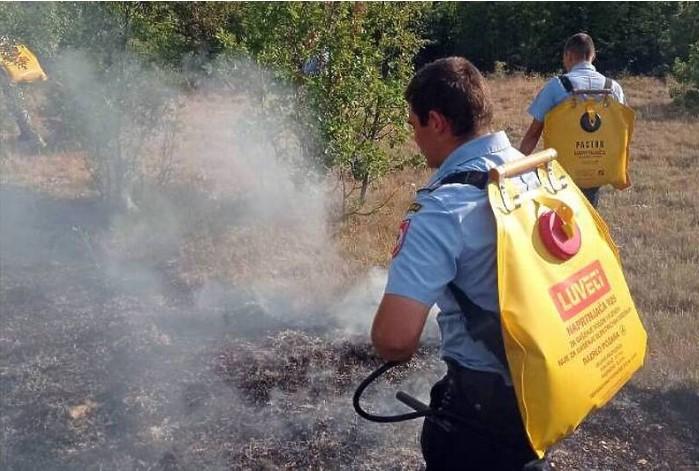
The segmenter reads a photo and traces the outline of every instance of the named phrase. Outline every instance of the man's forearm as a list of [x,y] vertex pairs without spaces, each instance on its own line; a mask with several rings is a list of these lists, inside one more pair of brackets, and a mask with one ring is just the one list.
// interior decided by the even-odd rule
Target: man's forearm
[[530,135],[526,135],[522,140],[519,149],[522,154],[527,155],[531,154],[535,148],[538,142],[538,138],[536,139]]
[[543,131],[543,122],[534,119],[527,130],[521,142],[519,149],[524,155],[528,155],[532,153],[536,147],[537,144]]
[[371,339],[374,346],[381,357],[388,361],[406,361],[414,354],[418,347],[419,341],[430,308],[415,300],[397,295],[385,294],[374,318],[371,331]]
[[412,337],[404,334],[398,326],[391,328],[383,326],[375,321],[371,334],[372,343],[378,354],[386,361],[407,361],[415,352],[418,346],[419,338]]
[[401,362],[408,361],[412,357],[416,350],[417,349],[395,349],[378,344],[374,343],[375,348],[380,357],[386,361],[390,361]]

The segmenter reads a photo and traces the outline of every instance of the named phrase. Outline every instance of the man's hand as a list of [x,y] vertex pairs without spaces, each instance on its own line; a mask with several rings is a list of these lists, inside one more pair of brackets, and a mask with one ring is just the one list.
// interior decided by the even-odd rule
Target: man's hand
[[374,319],[371,333],[372,343],[382,358],[388,361],[407,361],[417,349],[420,337],[427,317],[429,313],[429,307],[415,300],[397,295],[385,294],[380,304]]
[[519,150],[522,154],[527,155],[531,154],[536,147],[542,133],[544,127],[544,123],[535,119],[533,119],[531,124],[521,142]]

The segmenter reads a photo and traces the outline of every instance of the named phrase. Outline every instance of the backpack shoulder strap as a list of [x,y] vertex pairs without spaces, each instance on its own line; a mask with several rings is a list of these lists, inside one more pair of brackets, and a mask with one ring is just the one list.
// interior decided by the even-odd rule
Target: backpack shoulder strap
[[468,315],[468,319],[466,323],[466,329],[473,340],[482,342],[490,352],[494,354],[502,364],[506,367],[508,366],[502,334],[500,318],[499,314],[494,312],[488,311],[479,306],[470,299],[466,293],[459,288],[453,282],[449,282],[448,287],[460,308],[464,317]]
[[481,190],[485,188],[488,182],[488,172],[477,170],[469,170],[467,171],[461,171],[450,174],[426,188],[425,189],[431,192],[444,185],[449,184],[464,184],[474,186]]
[[[488,350],[492,352],[506,368],[508,364],[505,353],[499,314],[485,310],[472,301],[461,289],[452,282],[447,285],[461,311],[463,316],[469,315],[466,327],[471,337],[476,341],[482,341]],[[431,192],[446,184],[463,184],[470,185],[482,190],[486,187],[489,177],[488,172],[477,170],[468,170],[450,174],[421,191]]]
[[570,93],[574,93],[574,88],[571,81],[570,80],[566,75],[559,75],[558,78],[561,83],[566,91],[566,92]]
[[604,90],[608,90],[611,91],[613,82],[612,81],[609,77],[605,77]]

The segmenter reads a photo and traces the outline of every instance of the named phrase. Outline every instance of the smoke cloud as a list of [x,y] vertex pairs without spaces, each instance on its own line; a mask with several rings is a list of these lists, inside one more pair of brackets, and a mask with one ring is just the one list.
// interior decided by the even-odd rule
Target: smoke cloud
[[[80,137],[81,150],[104,191],[115,192],[125,210],[115,212],[96,197],[61,198],[17,185],[2,185],[0,237],[2,321],[0,371],[2,391],[2,440],[0,463],[4,469],[319,469],[419,469],[418,422],[399,427],[371,424],[359,419],[351,408],[351,393],[360,379],[381,363],[367,343],[370,324],[385,283],[385,270],[373,269],[357,282],[348,276],[328,231],[331,188],[327,188],[307,144],[318,139],[312,130],[302,133],[304,119],[294,104],[295,90],[271,79],[270,73],[245,60],[208,64],[207,73],[197,75],[190,90],[169,82],[166,75],[124,56],[105,75],[83,54],[73,50],[59,57],[50,75],[56,84],[46,106],[65,106],[66,132]],[[434,347],[418,355],[412,367],[394,375],[366,395],[372,409],[387,413],[405,411],[391,396],[398,387],[426,400],[430,385],[441,372]],[[433,322],[424,339],[432,346],[437,340]],[[125,165],[123,175],[113,170]]]

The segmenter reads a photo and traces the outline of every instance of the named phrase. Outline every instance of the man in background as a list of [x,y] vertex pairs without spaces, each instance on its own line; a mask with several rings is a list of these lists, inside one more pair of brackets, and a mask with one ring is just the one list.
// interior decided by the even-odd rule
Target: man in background
[[[598,72],[592,63],[595,59],[596,55],[595,47],[592,39],[588,34],[579,33],[572,36],[566,41],[563,51],[563,63],[566,73],[563,77],[568,78],[570,86],[575,90],[601,90],[605,87],[606,77]],[[554,77],[548,81],[528,108],[528,112],[533,119],[520,144],[520,151],[525,155],[529,155],[535,149],[544,128],[544,121],[547,113],[570,96],[572,91],[566,90],[566,86],[559,77]],[[581,189],[593,206],[597,207],[599,199],[599,187]],[[625,103],[624,93],[621,87],[617,82],[612,80],[611,85],[612,96],[621,103]]]

